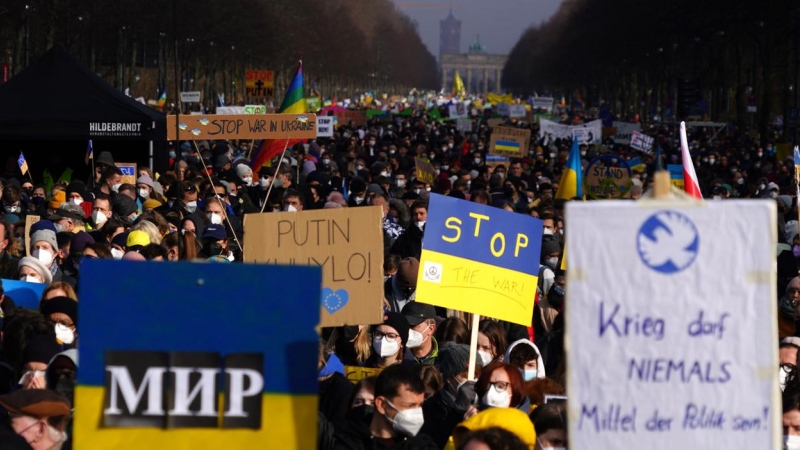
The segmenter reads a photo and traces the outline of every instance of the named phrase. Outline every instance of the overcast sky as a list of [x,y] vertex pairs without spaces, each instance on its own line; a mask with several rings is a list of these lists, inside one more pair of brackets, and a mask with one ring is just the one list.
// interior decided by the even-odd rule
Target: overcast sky
[[449,1],[423,0],[392,0],[399,5],[407,5],[399,8],[418,23],[420,35],[432,54],[438,58],[439,50],[439,21],[447,17],[449,10],[447,5],[453,5],[453,15],[462,22],[461,37],[461,51],[466,52],[468,46],[474,42],[477,34],[481,35],[481,42],[491,54],[508,54],[526,28],[533,24],[540,24],[556,12],[561,0],[453,0]]

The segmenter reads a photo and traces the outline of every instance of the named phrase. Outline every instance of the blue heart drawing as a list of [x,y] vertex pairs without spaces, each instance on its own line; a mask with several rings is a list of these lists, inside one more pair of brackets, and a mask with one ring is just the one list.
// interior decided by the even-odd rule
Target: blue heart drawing
[[343,308],[349,302],[349,294],[347,290],[342,289],[335,291],[330,288],[322,288],[321,304],[331,315]]

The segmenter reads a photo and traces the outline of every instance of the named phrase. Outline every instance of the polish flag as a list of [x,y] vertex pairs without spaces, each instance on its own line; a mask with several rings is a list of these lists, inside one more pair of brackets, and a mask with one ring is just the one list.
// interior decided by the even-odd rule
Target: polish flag
[[680,122],[680,133],[681,149],[684,179],[684,185],[686,193],[692,197],[699,200],[703,200],[695,170],[692,161],[688,146],[688,142],[686,133],[685,122]]

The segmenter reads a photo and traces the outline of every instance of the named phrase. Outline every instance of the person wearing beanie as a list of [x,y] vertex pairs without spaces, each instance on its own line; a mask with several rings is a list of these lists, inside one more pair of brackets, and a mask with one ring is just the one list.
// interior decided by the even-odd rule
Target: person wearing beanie
[[62,351],[54,336],[50,334],[44,334],[35,337],[28,342],[23,351],[20,362],[19,371],[22,375],[19,381],[19,385],[24,389],[45,389],[45,372],[50,361],[55,355]]
[[[56,234],[51,229],[42,229],[33,233],[30,240],[31,246],[30,248],[32,257],[38,260],[47,270],[51,276],[50,281],[42,281],[48,283],[58,281],[63,281],[75,287],[77,282],[74,278],[64,273],[57,263],[56,258],[59,248],[56,238]],[[20,261],[20,269],[22,266],[22,261]],[[35,274],[29,273],[32,277]]]
[[[54,193],[50,199],[48,206],[49,209],[54,210],[58,209],[62,204],[66,202],[66,193],[63,191],[58,191]],[[48,211],[51,212],[53,211]]]
[[145,173],[138,178],[136,183],[138,198],[143,202],[150,198],[153,198],[154,186],[153,180],[149,175]]
[[555,271],[559,264],[562,249],[559,241],[553,236],[544,236],[541,247],[541,263],[538,274],[538,294],[540,299],[544,298],[549,291],[553,284],[555,279]]
[[398,312],[402,311],[406,304],[415,300],[415,295],[416,285],[419,269],[419,261],[415,258],[410,257],[402,259],[396,273],[384,283],[384,295],[389,304],[392,311]]
[[86,192],[86,188],[83,182],[79,181],[74,181],[70,183],[66,190],[66,201],[71,202],[76,205],[80,206],[86,201],[91,201],[90,195]]
[[58,343],[68,346],[74,346],[77,334],[76,329],[78,309],[77,301],[70,298],[61,296],[63,297],[57,297],[41,302],[40,309],[41,314],[50,320],[54,325],[56,338]]
[[236,174],[243,182],[248,187],[253,185],[253,171],[250,167],[244,164],[239,163],[236,167]]
[[397,312],[385,312],[383,323],[375,327],[373,331],[372,353],[365,363],[365,367],[376,368],[382,369],[392,365],[402,363],[409,335],[410,326],[405,316]]
[[356,176],[351,180],[350,185],[350,193],[348,199],[348,206],[355,207],[365,205],[366,193],[367,185],[364,179],[360,177]]
[[53,281],[51,272],[43,263],[36,258],[32,257],[24,257],[18,261],[18,268],[17,277],[19,280],[28,282],[49,284]]
[[157,209],[162,207],[163,203],[158,200],[150,198],[150,199],[145,200],[142,204],[143,213],[144,212],[150,212]]
[[125,223],[130,224],[136,218],[138,210],[138,206],[135,201],[126,195],[117,194],[112,197],[112,209],[114,214]]

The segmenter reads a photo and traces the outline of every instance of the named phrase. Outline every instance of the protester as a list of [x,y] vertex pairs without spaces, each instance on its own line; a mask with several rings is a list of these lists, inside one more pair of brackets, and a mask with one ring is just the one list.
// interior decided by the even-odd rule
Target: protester
[[382,324],[375,327],[373,334],[372,354],[365,363],[365,367],[378,368],[385,368],[393,365],[402,363],[407,345],[409,334],[409,325],[407,319],[402,314],[394,312],[386,312]]
[[483,366],[487,366],[492,362],[503,358],[507,345],[506,334],[501,325],[490,319],[482,319],[479,324],[478,341],[477,345],[479,357]]
[[44,389],[20,390],[7,395],[0,396],[0,404],[9,414],[11,427],[15,433],[23,437],[33,450],[60,450],[68,437],[65,430],[71,415],[71,406],[68,399],[54,392]]
[[410,328],[405,359],[414,363],[424,365],[434,365],[437,357],[439,347],[434,336],[436,329],[436,312],[434,306],[427,304],[415,302],[408,302],[403,308],[402,313],[408,322]]
[[547,403],[536,408],[530,416],[535,428],[537,437],[537,450],[542,450],[550,448],[567,448],[567,413],[566,409],[562,403]]

